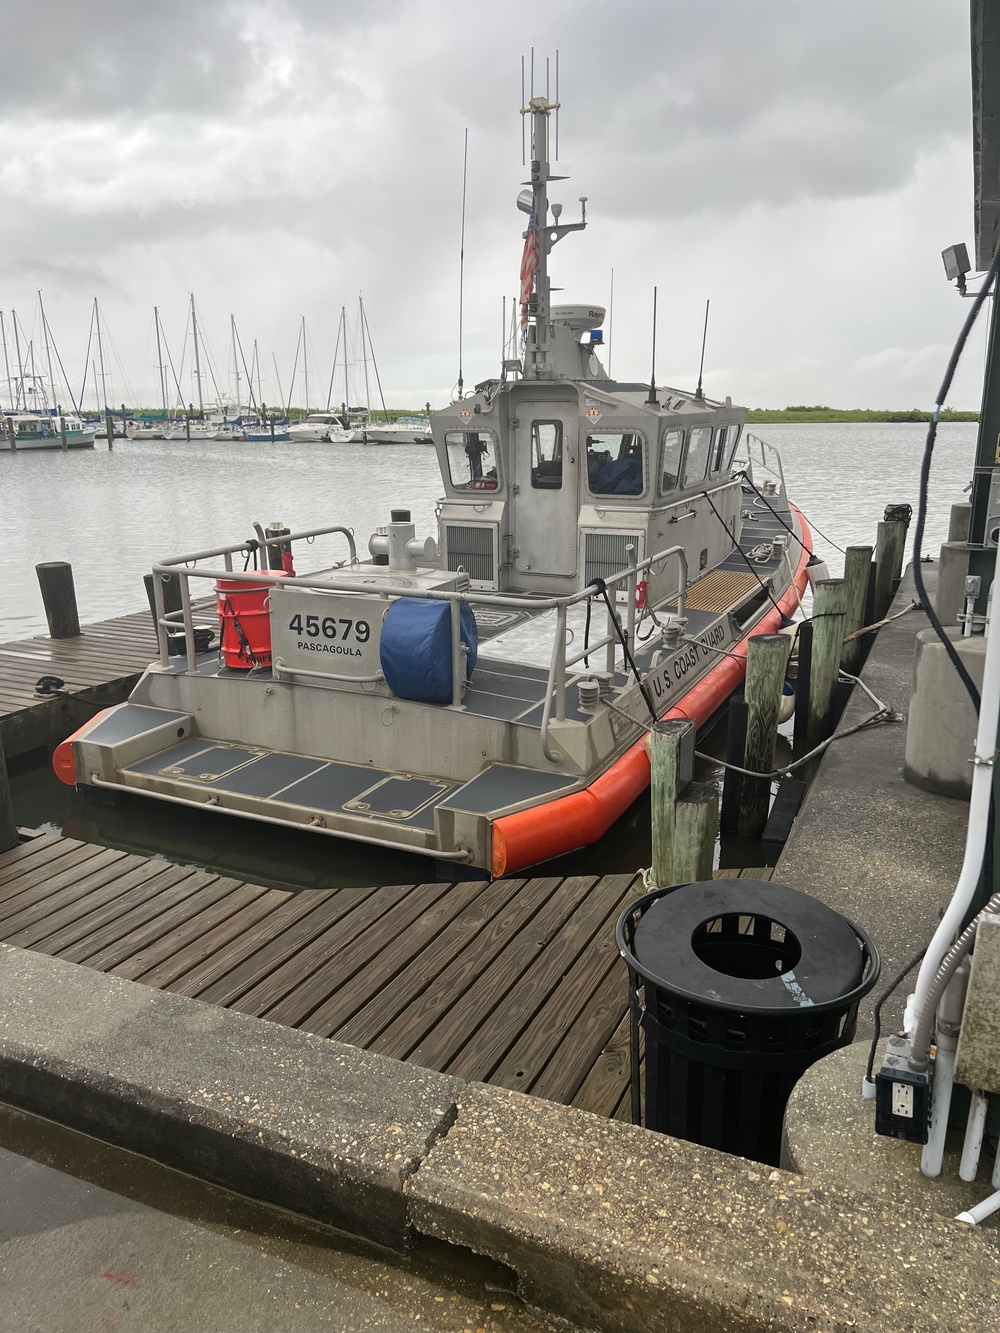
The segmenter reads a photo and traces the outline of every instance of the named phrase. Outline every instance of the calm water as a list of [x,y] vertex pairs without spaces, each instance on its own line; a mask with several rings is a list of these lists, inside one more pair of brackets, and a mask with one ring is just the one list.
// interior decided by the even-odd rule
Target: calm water
[[[0,454],[0,513],[9,539],[0,546],[0,642],[46,631],[33,565],[60,558],[72,562],[82,621],[137,611],[146,601],[141,578],[155,560],[253,536],[252,523],[279,520],[294,530],[344,523],[355,530],[359,553],[366,556],[368,537],[394,507],[410,507],[420,536],[434,533],[434,507],[441,490],[434,451],[426,446],[394,447],[117,441],[113,451]],[[386,854],[360,846],[130,799],[120,810],[94,806],[52,779],[48,763],[15,766],[14,787],[18,818],[25,824],[64,828],[68,834],[286,887],[419,882],[432,870],[425,858]],[[755,431],[781,450],[790,495],[826,537],[814,532],[817,551],[837,574],[843,562],[836,547],[872,541],[886,503],[915,503],[926,426],[904,424],[767,425]],[[961,500],[972,470],[977,425],[951,422],[939,429],[924,550],[935,554],[947,531],[950,504]],[[552,873],[629,871],[650,861],[648,801],[639,800],[597,847],[562,859]],[[329,538],[306,556],[297,552],[298,567],[318,566],[345,555],[344,541]],[[725,847],[726,864],[759,863],[759,850]]]

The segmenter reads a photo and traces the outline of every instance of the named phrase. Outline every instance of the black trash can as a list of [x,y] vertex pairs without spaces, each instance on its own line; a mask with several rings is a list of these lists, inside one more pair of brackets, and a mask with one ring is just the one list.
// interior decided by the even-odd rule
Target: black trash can
[[640,1123],[640,1028],[645,1044],[645,1127],[770,1164],[778,1164],[784,1107],[795,1082],[811,1064],[854,1038],[859,1001],[876,983],[881,963],[869,936],[838,913],[803,892],[772,882],[741,879],[700,882],[652,891],[628,907],[617,922],[616,939],[630,975],[633,1122]]

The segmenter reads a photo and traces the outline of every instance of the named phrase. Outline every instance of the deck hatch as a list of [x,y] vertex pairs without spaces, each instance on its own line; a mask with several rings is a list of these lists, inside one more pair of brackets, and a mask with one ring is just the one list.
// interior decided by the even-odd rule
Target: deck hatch
[[444,534],[446,549],[446,568],[453,572],[462,567],[467,571],[473,584],[495,587],[497,559],[496,554],[498,528],[494,525],[471,525],[444,523]]
[[750,573],[716,568],[700,578],[688,588],[686,596],[686,609],[718,613],[725,612],[753,589],[759,589],[761,580]]
[[345,803],[344,809],[391,819],[406,819],[412,816],[434,798],[443,796],[449,789],[449,784],[417,778],[389,777]]

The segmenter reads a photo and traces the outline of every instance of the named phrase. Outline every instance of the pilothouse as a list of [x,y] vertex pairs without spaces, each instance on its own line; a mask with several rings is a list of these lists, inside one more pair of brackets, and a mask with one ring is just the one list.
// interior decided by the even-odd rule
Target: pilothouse
[[[549,202],[549,129],[557,103],[533,96],[523,111],[531,126],[530,178],[517,203],[527,217],[521,268],[520,354],[503,362],[500,374],[430,417],[442,482],[436,538],[418,535],[409,510],[400,507],[359,552],[348,520],[312,532],[272,531],[154,565],[160,652],[127,702],[100,715],[59,748],[55,768],[65,780],[113,797],[125,791],[413,852],[501,876],[597,840],[649,783],[643,735],[653,716],[687,716],[705,725],[740,681],[745,637],[777,627],[798,605],[810,552],[809,531],[787,498],[778,455],[743,433],[746,410],[695,392],[611,379],[601,363],[603,307],[550,302],[549,256],[560,240],[587,227],[585,199],[579,221],[563,223],[561,207]],[[327,569],[303,570],[306,542],[321,534],[341,544],[341,558]],[[182,610],[163,610],[163,577],[181,582]],[[510,646],[520,637],[531,641],[529,654]],[[217,649],[205,644],[210,629],[221,635]],[[197,598],[214,593],[207,612]]]

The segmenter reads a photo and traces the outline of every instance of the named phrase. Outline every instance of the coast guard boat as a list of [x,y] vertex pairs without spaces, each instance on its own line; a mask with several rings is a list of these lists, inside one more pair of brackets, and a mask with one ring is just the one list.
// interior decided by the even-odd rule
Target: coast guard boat
[[[557,104],[532,96],[530,179],[519,203],[528,215],[521,274],[522,355],[432,418],[431,429],[442,480],[436,538],[418,536],[408,510],[397,509],[361,552],[347,524],[306,532],[257,528],[256,537],[162,561],[153,567],[160,652],[126,703],[103,712],[57,749],[54,764],[62,780],[105,794],[140,793],[152,798],[413,852],[502,876],[597,840],[649,784],[649,763],[642,739],[652,715],[709,721],[743,678],[746,637],[787,624],[805,585],[811,538],[787,496],[779,458],[767,446],[744,435],[745,410],[701,393],[610,379],[600,362],[602,307],[552,304],[547,264],[553,247],[587,222],[564,223],[550,199],[549,128]],[[310,572],[295,567],[313,538],[341,543],[343,560]],[[164,586],[177,579],[182,609],[165,612]]]

